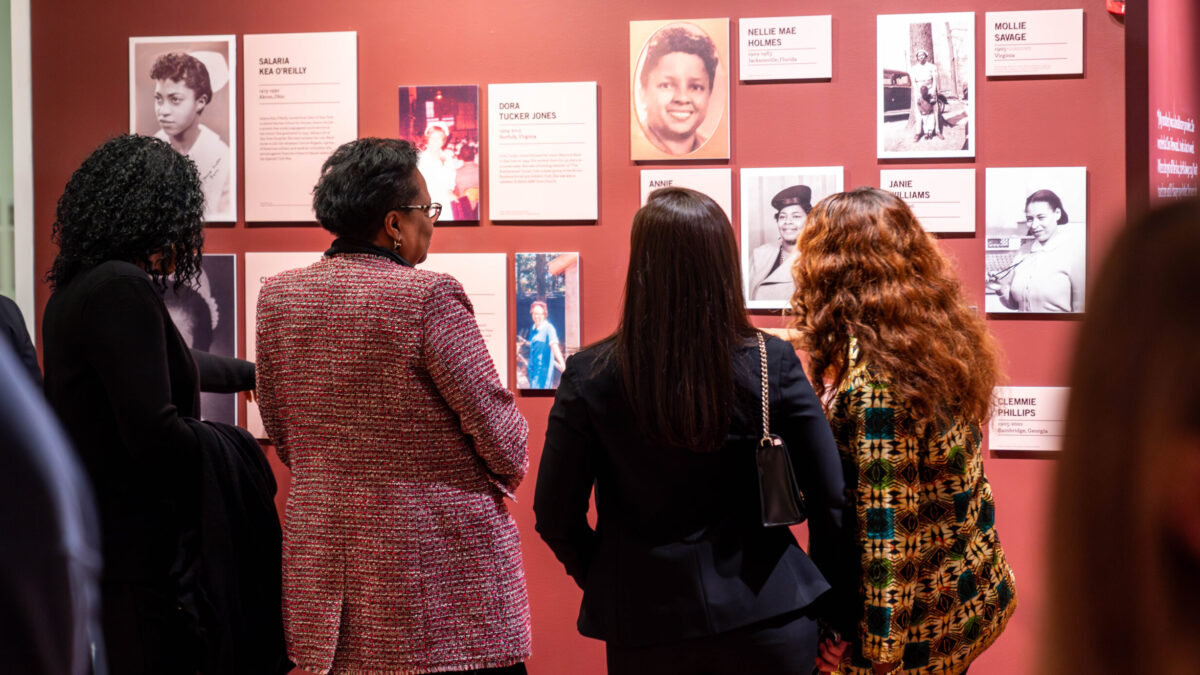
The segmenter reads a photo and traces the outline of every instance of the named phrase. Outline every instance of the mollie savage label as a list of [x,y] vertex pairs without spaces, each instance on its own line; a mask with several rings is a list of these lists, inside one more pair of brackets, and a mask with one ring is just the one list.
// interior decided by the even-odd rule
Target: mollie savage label
[[985,20],[985,55],[987,76],[1074,75],[1083,73],[1083,9],[1067,9],[1061,10],[987,12]]

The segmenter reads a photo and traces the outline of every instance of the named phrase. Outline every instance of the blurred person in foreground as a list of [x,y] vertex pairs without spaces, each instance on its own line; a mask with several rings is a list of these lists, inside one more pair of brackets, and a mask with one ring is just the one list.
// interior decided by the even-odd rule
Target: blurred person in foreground
[[74,451],[36,384],[4,340],[0,340],[0,439],[0,539],[0,663],[0,672],[27,675],[101,675],[106,674],[99,621],[99,586],[101,566],[98,518],[92,492]]
[[[606,641],[608,673],[759,673],[810,675],[817,654],[817,619],[837,619],[827,612],[849,600],[836,601],[839,572],[848,565],[841,542],[843,483],[834,442],[820,404],[790,343],[763,336],[751,325],[744,306],[736,241],[724,211],[706,195],[679,187],[655,190],[634,219],[621,325],[613,335],[569,358],[551,410],[534,501],[537,530],[584,593],[577,626],[583,635]],[[783,438],[808,505],[811,559],[786,527],[763,527],[755,450],[763,434],[762,367],[769,371],[770,430]],[[586,517],[595,487],[596,527]]]
[[454,277],[413,267],[424,261],[441,207],[431,202],[415,148],[407,141],[366,137],[341,146],[326,160],[314,192],[314,210],[321,225],[338,237],[318,263],[269,278],[262,287],[257,310],[258,397],[265,428],[292,474],[285,528],[284,619],[290,655],[301,668],[317,673],[374,674],[448,672],[524,673],[530,650],[530,620],[518,530],[505,502],[526,474],[528,426],[489,358],[468,297]]
[[1200,285],[1196,278],[1196,261],[1200,254],[1200,201],[1192,200],[1166,207],[1128,226],[1113,242],[1093,288],[1074,352],[1065,436],[1057,474],[1048,561],[1052,592],[1043,653],[1044,673],[1119,673],[1152,672],[1164,675],[1188,675],[1200,672],[1200,655],[1196,648],[1200,625],[1200,489],[1200,394],[1191,380],[1200,374]]
[[970,307],[947,260],[904,202],[892,194],[872,187],[827,196],[813,208],[799,241],[793,326],[811,359],[810,370],[817,394],[829,402],[829,419],[842,456],[855,525],[860,601],[857,630],[840,640],[822,642],[820,671],[848,673],[960,673],[999,636],[1016,606],[1014,577],[998,541],[992,492],[983,470],[980,429],[990,415],[993,389],[999,377],[998,350],[981,316]]

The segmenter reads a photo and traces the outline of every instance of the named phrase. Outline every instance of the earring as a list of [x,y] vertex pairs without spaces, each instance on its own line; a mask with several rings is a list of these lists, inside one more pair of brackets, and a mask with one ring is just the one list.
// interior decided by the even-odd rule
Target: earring
[[402,245],[402,241],[399,239],[395,239],[393,249],[394,247],[394,251],[398,251],[401,249]]

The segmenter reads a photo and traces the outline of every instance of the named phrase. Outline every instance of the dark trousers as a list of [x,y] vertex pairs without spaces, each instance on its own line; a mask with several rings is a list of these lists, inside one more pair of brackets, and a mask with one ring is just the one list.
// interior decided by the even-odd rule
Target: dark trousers
[[801,612],[794,612],[723,633],[647,647],[622,647],[609,644],[607,650],[608,675],[633,675],[669,673],[675,675],[812,675],[817,651],[818,633],[816,622]]
[[108,671],[111,675],[195,675],[200,667],[201,647],[195,622],[169,594],[164,591],[143,585],[104,583],[102,587],[102,626],[107,649]]

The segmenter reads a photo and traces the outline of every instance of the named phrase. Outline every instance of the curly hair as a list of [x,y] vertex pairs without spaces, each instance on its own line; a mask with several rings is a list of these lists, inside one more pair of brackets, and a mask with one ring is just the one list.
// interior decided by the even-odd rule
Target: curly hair
[[321,175],[313,191],[313,204],[316,217],[323,227],[336,235],[368,241],[384,226],[384,219],[389,211],[405,205],[411,205],[419,190],[416,180],[418,157],[417,149],[407,140],[368,137],[351,141],[337,148],[322,166]]
[[197,99],[204,97],[207,102],[211,102],[213,97],[210,78],[207,68],[200,60],[191,55],[184,52],[168,52],[158,56],[151,67],[150,78],[156,80],[168,80],[181,81],[194,92]]
[[[174,274],[176,289],[191,281],[199,273],[203,234],[204,198],[197,170],[192,160],[174,150],[165,142],[149,136],[121,135],[102,144],[85,159],[68,181],[58,202],[51,240],[61,248],[46,278],[54,289],[64,286],[77,274],[109,260],[121,260],[145,267],[159,286],[165,287],[167,274]],[[147,265],[156,253],[168,264],[160,266]]]
[[656,33],[650,42],[640,76],[642,87],[647,87],[650,73],[662,58],[668,54],[677,52],[695,55],[703,61],[711,90],[715,77],[715,73],[718,63],[717,49],[711,39],[697,28],[689,28],[677,25],[664,28]]
[[893,194],[872,187],[827,196],[813,208],[798,243],[799,257],[792,270],[797,285],[791,304],[795,314],[793,326],[800,334],[800,346],[810,352],[812,383],[819,397],[838,388],[849,371],[848,352],[852,337],[873,373],[886,377],[892,390],[906,403],[915,422],[943,423],[961,416],[976,424],[986,423],[991,411],[994,386],[999,378],[999,351],[981,316],[970,308],[949,263],[905,203]]

